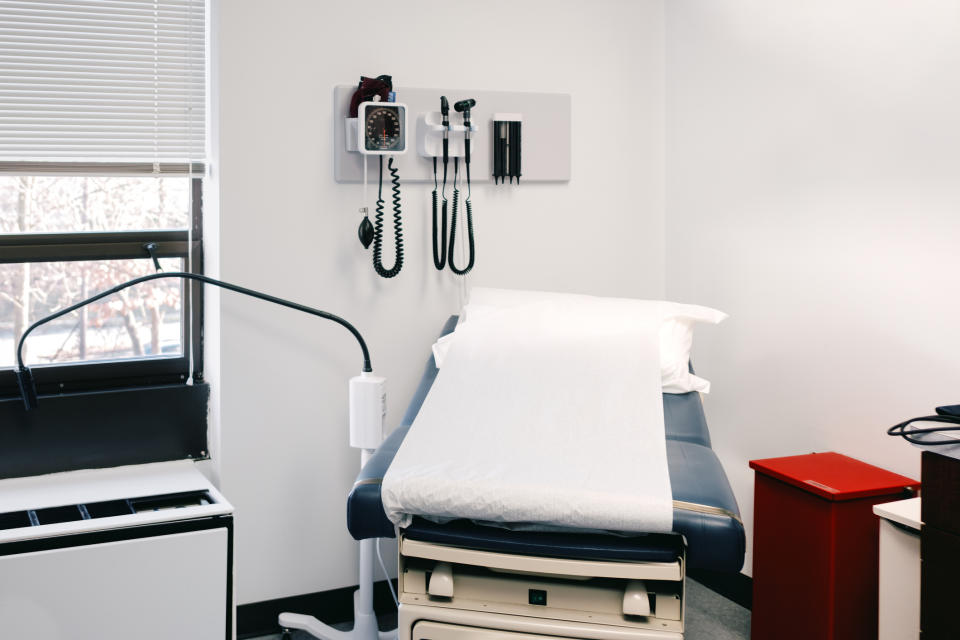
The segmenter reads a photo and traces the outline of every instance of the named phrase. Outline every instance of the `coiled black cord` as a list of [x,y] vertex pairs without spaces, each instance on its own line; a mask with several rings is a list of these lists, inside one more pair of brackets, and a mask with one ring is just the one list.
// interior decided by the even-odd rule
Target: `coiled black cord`
[[435,187],[432,193],[432,221],[433,255],[434,265],[437,270],[443,270],[446,264],[447,214],[447,203],[445,195],[443,203],[441,227],[441,238],[438,243],[438,226],[437,222],[438,210],[438,189],[437,158],[433,157],[433,166],[435,182]]
[[470,190],[469,163],[465,163],[467,176],[468,193],[465,205],[467,221],[468,248],[468,262],[465,268],[460,269],[455,265],[454,258],[455,241],[457,226],[459,191],[456,186],[457,182],[459,159],[455,158],[453,203],[451,217],[451,227],[448,260],[451,270],[458,275],[465,275],[471,271],[475,262],[475,245],[473,225],[472,208],[470,197]]
[[[920,438],[919,436],[936,433],[951,431],[960,431],[960,418],[948,415],[930,415],[911,419],[900,423],[888,429],[887,434],[891,436],[898,436],[913,444],[934,446],[941,445],[960,445],[960,439],[949,438],[932,440]],[[907,429],[913,422],[927,422],[944,423],[953,426],[945,426],[922,428],[915,427]]]
[[382,197],[383,169],[383,157],[381,154],[379,162],[380,166],[378,189],[378,197],[376,208],[374,230],[373,266],[375,270],[381,277],[388,278],[394,277],[401,271],[403,264],[403,240],[401,214],[400,187],[398,170],[393,166],[393,158],[391,157],[388,163],[388,168],[391,174],[392,190],[394,229],[396,253],[394,266],[388,270],[383,267],[382,262],[383,224],[383,209],[384,201]]

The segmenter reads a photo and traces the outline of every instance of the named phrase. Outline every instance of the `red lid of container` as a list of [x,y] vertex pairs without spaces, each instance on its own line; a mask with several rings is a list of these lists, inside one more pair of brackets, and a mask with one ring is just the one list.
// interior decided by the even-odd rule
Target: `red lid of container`
[[758,472],[777,479],[829,500],[840,501],[882,495],[895,494],[906,488],[919,488],[920,482],[874,466],[838,453],[826,452],[750,461],[749,466]]

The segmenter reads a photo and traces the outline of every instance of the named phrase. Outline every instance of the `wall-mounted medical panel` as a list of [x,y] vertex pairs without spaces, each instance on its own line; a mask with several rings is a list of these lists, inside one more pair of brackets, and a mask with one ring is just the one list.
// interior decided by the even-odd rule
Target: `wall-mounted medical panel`
[[[409,88],[397,87],[397,101],[406,104],[411,138],[409,152],[397,160],[401,168],[404,182],[433,183],[432,153],[437,149],[437,130],[441,95],[446,95],[451,103],[471,97],[476,100],[476,106],[472,109],[471,178],[474,183],[493,181],[493,114],[504,112],[523,114],[523,182],[563,182],[571,180],[571,98],[570,94]],[[335,180],[340,183],[360,183],[363,179],[363,156],[347,147],[356,147],[355,141],[348,142],[349,129],[356,135],[356,125],[347,122],[350,101],[356,85],[341,85],[334,88],[334,152]],[[450,148],[451,158],[463,155],[463,122],[460,114],[451,109],[450,118],[452,126]]]

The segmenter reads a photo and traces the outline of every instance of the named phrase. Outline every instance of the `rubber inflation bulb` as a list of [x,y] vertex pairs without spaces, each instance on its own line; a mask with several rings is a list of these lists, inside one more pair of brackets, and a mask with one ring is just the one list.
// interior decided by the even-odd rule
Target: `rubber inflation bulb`
[[368,249],[374,238],[374,227],[368,217],[364,217],[358,229],[358,235],[361,243],[365,249]]

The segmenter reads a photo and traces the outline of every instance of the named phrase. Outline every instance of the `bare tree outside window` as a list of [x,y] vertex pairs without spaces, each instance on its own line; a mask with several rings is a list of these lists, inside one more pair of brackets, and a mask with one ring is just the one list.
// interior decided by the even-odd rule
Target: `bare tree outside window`
[[[0,176],[0,234],[72,233],[187,229],[190,223],[190,179],[178,177],[135,177]],[[28,343],[30,361],[39,364],[183,355],[182,283],[163,279],[120,293],[42,327]],[[16,342],[26,327],[41,317],[122,282],[155,271],[150,259],[134,260],[104,260],[0,264],[0,367],[13,366]],[[186,266],[179,257],[161,260],[164,270],[180,270]]]

